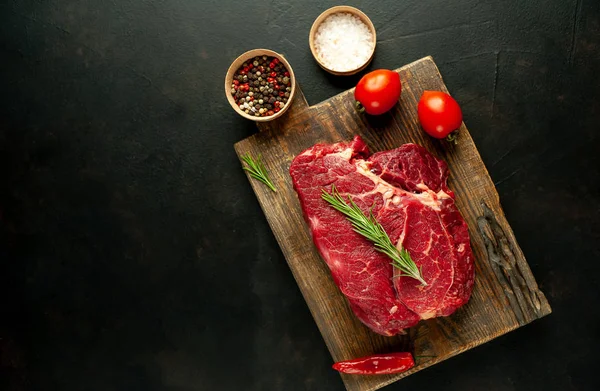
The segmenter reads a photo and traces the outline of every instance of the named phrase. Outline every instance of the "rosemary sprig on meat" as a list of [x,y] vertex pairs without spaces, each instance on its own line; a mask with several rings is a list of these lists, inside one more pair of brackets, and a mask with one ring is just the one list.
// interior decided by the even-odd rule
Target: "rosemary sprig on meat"
[[251,177],[261,182],[270,188],[273,192],[277,192],[277,191],[270,179],[267,172],[265,167],[262,161],[261,155],[259,155],[255,161],[248,152],[246,155],[241,157],[246,165],[242,168],[247,171]]
[[358,233],[374,244],[375,248],[392,259],[392,265],[401,271],[401,276],[407,276],[416,279],[424,285],[428,285],[421,276],[421,272],[412,259],[408,251],[403,248],[399,249],[394,246],[383,227],[376,220],[371,210],[366,216],[355,203],[352,198],[348,196],[349,205],[339,193],[334,185],[331,186],[331,194],[322,188],[322,198],[334,208],[346,216],[352,224],[354,231]]

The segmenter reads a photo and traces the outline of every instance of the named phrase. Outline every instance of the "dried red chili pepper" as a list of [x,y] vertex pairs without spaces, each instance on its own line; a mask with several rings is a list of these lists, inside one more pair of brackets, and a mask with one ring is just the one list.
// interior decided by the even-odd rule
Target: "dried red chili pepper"
[[398,353],[378,354],[335,363],[332,368],[340,372],[350,374],[370,375],[391,374],[400,373],[414,367],[414,360],[410,352],[400,352]]

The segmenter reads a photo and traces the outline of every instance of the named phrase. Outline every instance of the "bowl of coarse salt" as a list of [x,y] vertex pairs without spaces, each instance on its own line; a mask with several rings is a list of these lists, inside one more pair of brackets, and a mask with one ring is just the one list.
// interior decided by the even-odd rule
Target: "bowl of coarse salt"
[[373,23],[363,12],[356,8],[348,6],[335,6],[325,11],[314,21],[309,34],[309,43],[312,54],[319,65],[328,72],[337,75],[351,75],[363,70],[371,61],[375,52],[376,40],[376,32]]

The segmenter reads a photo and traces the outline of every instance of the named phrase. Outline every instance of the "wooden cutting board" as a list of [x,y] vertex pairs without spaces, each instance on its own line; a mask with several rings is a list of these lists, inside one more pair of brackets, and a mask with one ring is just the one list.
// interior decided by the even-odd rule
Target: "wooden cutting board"
[[[248,153],[255,157],[260,154],[278,191],[274,193],[261,183],[251,179],[251,184],[276,238],[333,358],[332,362],[378,353],[409,350],[419,357],[414,368],[402,374],[375,376],[340,375],[348,391],[374,390],[495,338],[550,313],[551,308],[536,282],[501,208],[497,192],[466,127],[461,125],[458,145],[432,139],[420,129],[417,114],[417,103],[424,89],[448,91],[432,58],[427,57],[398,69],[403,85],[400,103],[388,113],[378,117],[369,117],[357,114],[354,109],[353,90],[348,90],[317,105],[309,107],[299,85],[293,104],[285,115],[274,121],[258,124],[260,132],[234,145],[238,156]],[[449,186],[455,193],[457,206],[468,224],[475,261],[475,286],[470,301],[451,316],[422,321],[404,336],[384,337],[371,331],[357,320],[330,276],[329,270],[313,244],[288,172],[292,160],[301,151],[319,142],[331,143],[350,139],[357,134],[364,138],[372,152],[392,149],[409,142],[418,144],[448,163],[450,173]]]

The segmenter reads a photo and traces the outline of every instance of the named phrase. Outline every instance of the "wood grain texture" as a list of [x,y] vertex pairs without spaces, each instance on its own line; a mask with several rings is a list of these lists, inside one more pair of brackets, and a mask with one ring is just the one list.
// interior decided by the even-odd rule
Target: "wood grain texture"
[[[278,192],[274,193],[257,181],[250,181],[269,223],[334,360],[338,361],[371,354],[411,349],[416,356],[428,356],[417,360],[417,366],[403,374],[368,377],[341,375],[346,387],[350,391],[374,390],[474,347],[526,324],[551,312],[551,308],[536,282],[501,208],[497,192],[466,127],[461,125],[458,145],[432,139],[421,131],[417,116],[417,102],[424,90],[447,90],[432,57],[426,57],[397,70],[404,85],[400,102],[390,112],[378,117],[369,117],[357,114],[354,109],[353,90],[349,90],[309,108],[300,87],[288,114],[274,121],[258,124],[260,132],[234,145],[238,156],[248,153],[254,156],[261,154]],[[386,337],[375,334],[357,320],[331,278],[329,271],[313,244],[288,172],[292,159],[303,150],[318,142],[332,143],[350,139],[358,133],[374,152],[391,149],[410,142],[424,146],[431,153],[447,162],[450,172],[449,185],[456,195],[456,204],[468,224],[475,261],[475,286],[470,301],[451,316],[422,321],[404,336]]]

